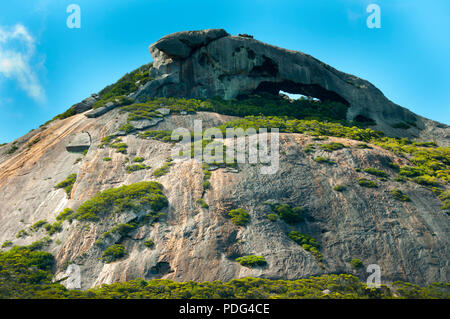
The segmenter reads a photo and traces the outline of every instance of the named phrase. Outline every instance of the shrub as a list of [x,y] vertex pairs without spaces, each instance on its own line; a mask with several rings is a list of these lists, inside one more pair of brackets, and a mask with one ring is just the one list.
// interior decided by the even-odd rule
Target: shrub
[[200,207],[205,208],[209,208],[209,206],[205,201],[203,198],[199,198],[201,199],[197,199],[196,202],[196,203],[200,205]]
[[[139,138],[148,139],[154,139],[166,142],[171,142],[171,139],[172,131],[156,130],[150,130],[152,131],[139,132],[138,136]],[[177,141],[172,141],[175,142]]]
[[422,169],[416,167],[408,166],[402,166],[401,168],[400,166],[399,175],[401,176],[410,177],[414,177],[422,175],[424,173]]
[[104,161],[108,162],[112,160],[110,157],[104,157],[103,160]]
[[16,238],[23,238],[28,236],[29,235],[28,232],[24,229],[20,230],[19,230],[16,235]]
[[401,201],[410,201],[410,199],[407,195],[403,194],[402,190],[394,189],[390,191],[390,192],[393,197],[394,198]]
[[30,230],[34,232],[38,231],[38,230],[46,225],[48,225],[48,222],[45,220],[40,220],[36,222],[30,227]]
[[51,224],[46,224],[45,228],[47,232],[50,236],[58,232],[62,231],[62,221],[56,221],[55,223]]
[[166,175],[169,171],[172,164],[171,162],[167,162],[163,164],[164,165],[154,171],[152,175],[156,177],[160,177]]
[[205,190],[210,189],[211,185],[209,181],[210,180],[207,180],[202,183],[203,190]]
[[443,210],[450,209],[450,190],[449,190],[442,192],[439,196],[439,197],[443,203],[442,207],[440,208]]
[[125,124],[118,128],[119,131],[122,131],[126,133],[127,134],[128,134],[137,128],[134,127],[134,126],[128,123]]
[[156,182],[141,182],[133,184],[122,186],[121,187],[109,189],[99,193],[82,204],[75,213],[74,217],[79,220],[86,220],[95,221],[99,219],[99,215],[110,213],[116,213],[124,211],[132,211],[136,212],[145,209],[155,212],[159,211],[168,205],[167,199],[162,193],[162,185]]
[[63,188],[70,199],[70,195],[74,184],[76,182],[77,174],[73,173],[75,174],[70,174],[66,179],[56,185],[55,188],[58,189]]
[[370,149],[371,147],[365,143],[359,143],[355,145],[356,148],[363,149]]
[[234,209],[229,211],[228,216],[231,217],[231,221],[236,225],[241,226],[245,226],[249,221],[249,216],[248,212],[244,209],[240,208],[236,209]]
[[379,177],[388,177],[388,174],[381,170],[375,168],[369,167],[370,168],[365,168],[363,171],[369,174]]
[[133,158],[132,162],[139,163],[144,162],[145,159],[142,157],[136,157],[134,158]]
[[400,170],[400,166],[397,164],[391,161],[387,162],[387,164],[388,166],[396,171],[399,171]]
[[363,266],[363,263],[358,259],[352,259],[350,262],[351,266],[356,269],[357,268],[359,268]]
[[271,221],[277,221],[278,219],[278,215],[276,214],[270,213],[272,214],[269,214],[266,216],[268,220],[269,219]]
[[398,176],[393,180],[397,182],[403,183],[407,181],[407,178],[403,176],[399,176],[401,175]]
[[345,190],[347,188],[343,185],[336,185],[333,189],[336,191],[341,192]]
[[18,150],[18,146],[14,144],[13,144],[10,149],[9,149],[7,153],[8,155],[12,154]]
[[316,239],[308,235],[300,233],[301,232],[295,231],[291,231],[287,236],[298,244],[302,246],[303,249],[313,254],[319,261],[322,260],[322,256],[320,252],[319,253],[320,245]]
[[111,144],[110,143],[110,147],[115,149],[118,153],[126,154],[127,152],[128,145],[126,143],[120,142],[115,142]]
[[73,218],[74,211],[73,210],[69,208],[65,208],[64,210],[57,215],[56,220],[60,221],[69,220],[71,222]]
[[145,247],[150,248],[152,248],[154,245],[154,241],[151,239],[144,241],[144,243],[143,243]]
[[285,204],[281,204],[283,205],[275,206],[274,211],[279,215],[280,219],[284,221],[289,224],[296,224],[301,222],[304,220],[302,216],[303,211],[305,210],[301,207],[290,207],[292,206]]
[[252,268],[255,267],[261,266],[265,266],[267,263],[264,257],[263,256],[249,255],[247,256],[245,256],[237,258],[236,261],[242,265],[243,266]]
[[340,149],[345,148],[345,145],[344,145],[340,143],[333,142],[331,143],[325,144],[321,144],[320,147],[323,151],[324,150],[328,152],[331,152],[335,150],[339,150]]
[[151,167],[141,163],[137,163],[135,164],[127,165],[126,168],[127,173],[131,173],[137,171],[151,168]]
[[417,183],[421,185],[432,186],[438,186],[439,184],[439,183],[435,177],[427,175],[423,175],[421,176],[416,177],[412,180]]
[[336,163],[332,160],[328,158],[320,156],[314,158],[314,161],[318,163],[334,164]]
[[126,254],[125,248],[123,245],[119,244],[114,244],[106,249],[103,254],[104,255],[100,258],[106,263],[110,263],[119,259],[125,256]]
[[13,242],[8,240],[7,240],[3,242],[1,246],[1,248],[4,248],[9,247],[13,245]]
[[126,236],[127,234],[135,229],[137,225],[132,223],[121,223],[113,228],[110,232],[113,233],[118,233],[122,237]]
[[370,180],[364,178],[360,178],[362,179],[359,179],[359,185],[364,187],[371,188],[376,188],[379,186],[376,183]]

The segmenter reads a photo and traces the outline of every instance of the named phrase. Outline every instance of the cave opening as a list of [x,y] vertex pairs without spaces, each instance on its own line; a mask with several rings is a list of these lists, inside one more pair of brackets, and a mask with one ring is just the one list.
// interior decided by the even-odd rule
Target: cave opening
[[337,102],[342,104],[348,107],[350,104],[347,100],[335,92],[328,90],[317,84],[308,84],[296,83],[292,81],[272,82],[266,81],[262,81],[258,86],[251,94],[255,94],[268,93],[272,95],[279,95],[280,92],[289,94],[299,98],[303,96],[309,99],[320,101],[326,101]]

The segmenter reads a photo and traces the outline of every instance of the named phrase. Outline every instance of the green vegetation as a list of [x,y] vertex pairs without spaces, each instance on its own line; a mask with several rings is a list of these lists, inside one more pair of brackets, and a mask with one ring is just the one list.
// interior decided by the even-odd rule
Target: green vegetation
[[111,157],[104,157],[103,160],[104,161],[108,162],[112,160]]
[[358,259],[352,259],[350,262],[351,266],[356,269],[362,267],[363,265],[363,263]]
[[371,147],[365,143],[359,143],[355,145],[356,148],[363,149],[371,149]]
[[128,145],[126,143],[120,142],[115,142],[109,145],[110,147],[115,149],[118,153],[126,154],[127,152]]
[[74,215],[74,218],[80,220],[97,221],[101,215],[118,213],[126,211],[132,211],[136,212],[140,210],[145,209],[157,212],[165,208],[168,204],[167,198],[162,194],[162,185],[156,182],[140,182],[138,183],[132,184],[106,190],[97,194],[92,198],[83,203],[78,209]]
[[409,197],[402,192],[403,191],[396,189],[394,189],[390,191],[390,192],[393,197],[394,198],[400,201],[411,201]]
[[370,180],[364,178],[360,178],[362,179],[359,179],[359,185],[364,187],[371,188],[376,188],[378,187],[376,183]]
[[28,143],[27,147],[30,148],[34,145],[38,143],[40,140],[40,138],[35,138],[35,139]]
[[207,204],[203,198],[200,198],[196,200],[196,203],[200,205],[200,207],[205,208],[209,208],[209,205]]
[[134,158],[133,158],[132,162],[139,163],[143,162],[146,160],[142,157],[136,157]]
[[335,191],[341,192],[345,190],[347,188],[343,185],[339,185],[341,184],[337,185],[333,188]]
[[388,174],[385,172],[381,170],[375,168],[369,167],[370,168],[365,168],[363,171],[369,174],[379,177],[388,177]]
[[340,143],[332,142],[333,143],[324,144],[320,144],[319,148],[320,147],[323,151],[324,150],[328,152],[331,152],[337,150],[345,148],[346,146]]
[[44,248],[45,247],[49,246],[52,241],[52,240],[50,237],[46,236],[41,239],[34,242],[30,245],[28,247],[29,249],[34,250],[40,250]]
[[24,229],[21,230],[20,229],[16,235],[16,238],[24,238],[28,236],[29,235],[28,232]]
[[171,140],[172,131],[156,130],[151,130],[149,131],[139,132],[137,137],[144,139],[153,139],[162,141],[167,142],[177,142]]
[[122,131],[126,133],[127,134],[128,134],[137,128],[134,127],[134,126],[128,123],[125,124],[118,128],[119,131]]
[[122,138],[114,138],[114,136],[107,136],[103,138],[102,137],[101,143],[99,146],[100,148],[109,147],[113,148],[119,153],[126,154],[127,152],[128,145],[126,143],[122,142]]
[[69,208],[66,208],[56,216],[56,220],[58,221],[62,221],[67,220],[70,222],[73,220],[74,216],[74,212],[73,210]]
[[39,230],[41,228],[49,224],[48,223],[46,220],[40,220],[36,222],[30,227],[31,232],[32,231],[35,232]]
[[144,243],[143,243],[145,247],[150,248],[152,248],[154,245],[154,241],[151,239],[147,239],[149,240],[144,241]]
[[55,223],[51,224],[47,224],[46,223],[45,228],[47,232],[50,236],[58,232],[62,231],[62,221],[56,221]]
[[[25,299],[58,299],[62,298],[105,299],[135,299],[152,298],[201,299],[224,298],[230,299],[241,298],[335,298],[339,299],[350,298],[420,298],[450,298],[450,283],[436,283],[424,287],[402,282],[394,282],[391,287],[369,288],[356,277],[348,274],[336,274],[317,276],[295,280],[274,280],[259,278],[245,278],[237,279],[227,282],[214,281],[204,282],[177,282],[159,279],[147,281],[137,278],[130,281],[104,285],[85,291],[67,289],[61,284],[52,282],[53,276],[51,270],[54,263],[54,257],[49,253],[37,250],[35,246],[14,246],[8,251],[0,252],[0,299],[16,298]],[[331,290],[330,294],[322,293],[326,289]]]
[[125,75],[121,78],[115,83],[106,87],[99,92],[100,99],[93,105],[93,109],[103,106],[108,102],[119,98],[120,104],[125,105],[133,102],[125,97],[127,95],[137,90],[139,86],[144,84],[151,80],[148,70],[151,64],[147,64],[142,66],[135,70]]
[[318,163],[334,164],[336,163],[332,160],[328,158],[320,156],[316,157],[313,160]]
[[400,166],[397,164],[391,161],[389,161],[388,163],[387,161],[387,166],[398,172],[400,170]]
[[8,155],[12,154],[18,150],[18,146],[14,144],[13,144],[10,149],[9,149],[7,153]]
[[291,207],[291,206],[287,204],[283,204],[275,207],[273,209],[274,212],[277,213],[281,220],[282,220],[288,224],[294,225],[295,224],[299,224],[297,223],[303,222],[304,219],[302,215],[304,212],[304,208],[298,206],[296,207]]
[[202,187],[205,192],[207,189],[210,189],[211,185],[209,180],[205,180],[202,184]]
[[315,238],[305,234],[303,234],[297,231],[291,231],[287,236],[298,244],[301,245],[303,249],[309,252],[315,256],[318,260],[319,261],[321,261],[323,257],[322,256],[319,250],[320,249],[320,245]]
[[265,266],[267,263],[264,257],[263,256],[249,255],[247,256],[245,256],[237,258],[236,261],[243,266],[251,268],[256,267]]
[[120,244],[114,244],[106,249],[103,254],[104,255],[100,258],[106,263],[110,263],[119,259],[127,255],[124,246]]
[[1,248],[5,248],[9,247],[13,245],[13,242],[8,240],[7,240],[3,242],[1,246]]
[[120,236],[119,241],[120,241],[125,237],[132,231],[136,229],[138,227],[138,223],[135,221],[128,223],[122,223],[117,225],[110,230],[108,231],[103,233],[96,242],[96,244],[100,246],[104,244],[104,239],[112,237],[113,234],[119,234]]
[[167,161],[169,162],[164,163],[161,167],[157,169],[153,172],[153,176],[158,177],[164,176],[165,175],[169,172],[170,168],[173,164],[171,161]]
[[442,192],[439,196],[439,197],[442,201],[443,202],[443,206],[441,208],[442,210],[446,210],[450,209],[450,190],[449,190]]
[[145,164],[141,163],[137,163],[135,164],[127,165],[126,168],[127,173],[131,173],[137,171],[146,169],[150,169],[151,167]]
[[278,220],[278,215],[273,213],[266,215],[267,219],[269,219],[269,220],[274,222]]
[[77,177],[77,174],[73,173],[75,174],[70,174],[66,179],[56,185],[55,188],[58,189],[63,188],[70,199],[70,197],[72,189]]
[[245,226],[248,224],[249,220],[249,216],[248,212],[244,209],[240,208],[236,209],[234,209],[229,211],[228,216],[231,217],[231,220],[235,225],[240,226]]

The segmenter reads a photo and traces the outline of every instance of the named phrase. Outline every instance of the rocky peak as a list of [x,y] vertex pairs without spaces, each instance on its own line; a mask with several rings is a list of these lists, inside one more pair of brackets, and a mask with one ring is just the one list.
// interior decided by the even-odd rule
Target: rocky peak
[[[227,99],[231,99],[246,95],[263,92],[277,94],[281,91],[339,102],[349,107],[347,115],[348,120],[365,119],[377,124],[373,126],[391,136],[430,138],[428,131],[434,131],[433,135],[450,136],[448,125],[437,129],[440,134],[435,134],[438,123],[425,119],[390,101],[374,85],[356,76],[339,71],[309,55],[301,52],[288,50],[264,43],[244,34],[234,37],[222,29],[211,29],[207,30],[179,32],[165,36],[149,47],[154,60],[150,73],[155,80],[151,81],[132,96],[139,101],[149,97],[169,97],[208,98],[218,96]],[[399,123],[409,123],[412,129],[408,131],[393,127]]]

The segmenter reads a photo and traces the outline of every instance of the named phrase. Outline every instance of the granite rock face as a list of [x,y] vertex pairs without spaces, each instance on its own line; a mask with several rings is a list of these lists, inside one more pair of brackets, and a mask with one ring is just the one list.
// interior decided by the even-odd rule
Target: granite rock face
[[[145,97],[155,97],[159,96],[172,97],[203,98],[218,96],[228,99],[263,91],[277,94],[280,90],[290,93],[301,94],[325,100],[337,101],[349,106],[347,116],[349,120],[364,118],[375,120],[376,124],[374,128],[379,129],[392,136],[428,139],[432,137],[426,128],[431,127],[439,131],[439,135],[450,136],[450,130],[448,126],[431,121],[417,115],[387,99],[380,90],[367,81],[350,74],[339,71],[309,55],[296,51],[287,50],[258,41],[246,35],[232,36],[222,29],[213,29],[209,30],[178,32],[164,37],[149,47],[154,60],[153,66],[150,70],[151,76],[156,79],[148,83],[132,96],[139,101]],[[391,127],[399,123],[409,123],[412,127],[408,130]],[[442,139],[443,145],[448,145],[448,140]]]
[[[96,118],[89,118],[81,114],[50,123],[46,128],[34,131],[25,136],[29,140],[40,139],[31,148],[21,147],[13,154],[0,153],[0,243],[10,239],[14,245],[27,245],[46,236],[45,230],[29,232],[29,236],[16,238],[17,233],[42,219],[52,223],[64,208],[76,209],[99,191],[143,181],[156,180],[162,184],[169,203],[163,218],[153,225],[146,224],[129,233],[122,242],[128,254],[124,257],[107,265],[101,261],[102,250],[94,243],[113,226],[114,216],[107,216],[96,222],[64,221],[61,232],[51,235],[52,241],[45,249],[56,257],[56,279],[67,277],[67,264],[77,265],[81,273],[80,287],[84,290],[97,285],[139,278],[165,278],[180,281],[230,280],[247,276],[292,279],[327,273],[353,273],[363,280],[367,278],[365,267],[370,264],[380,265],[382,283],[403,280],[421,284],[448,280],[449,217],[440,210],[441,202],[429,189],[411,182],[400,183],[391,178],[383,182],[354,168],[377,167],[394,176],[395,172],[385,164],[390,160],[402,166],[408,164],[406,160],[374,145],[369,150],[355,147],[358,142],[339,138],[330,138],[326,142],[339,142],[349,147],[330,153],[318,149],[312,153],[305,152],[306,145],[318,142],[303,134],[280,134],[280,169],[273,175],[260,175],[260,165],[239,164],[237,171],[220,168],[211,170],[211,188],[203,192],[203,167],[196,160],[176,160],[166,175],[157,178],[151,174],[163,165],[171,154],[172,144],[156,140],[138,138],[135,133],[122,136],[122,141],[128,145],[128,154],[117,153],[113,148],[99,148],[102,138],[115,133],[127,121],[127,114],[114,109]],[[172,130],[178,127],[192,129],[194,120],[202,120],[204,128],[220,125],[234,117],[205,112],[185,115],[169,114],[153,130]],[[266,218],[271,212],[269,202],[305,207],[304,222],[294,226]],[[321,244],[322,262],[289,238],[288,234],[292,229],[314,237]],[[92,141],[88,153],[80,160],[79,154],[66,151],[69,140],[88,131]],[[247,268],[236,262],[235,257],[251,254],[266,257],[267,267]],[[230,209],[243,208],[250,213],[249,225],[243,227],[235,226],[227,215]],[[152,168],[129,173],[124,162],[138,156]],[[55,185],[74,173],[78,174],[69,199],[63,189],[55,189]],[[392,188],[400,189],[411,198],[410,202],[399,202],[389,194]],[[375,190],[358,186],[358,180],[362,177],[374,180],[380,185]],[[336,164],[330,165],[314,162],[316,156],[329,156]],[[354,270],[349,261],[354,258],[360,259],[364,267]],[[135,213],[121,212],[122,223],[132,220]],[[340,183],[346,185],[346,191],[338,192],[332,188]],[[145,247],[142,242],[151,238],[155,244],[152,248]],[[196,201],[202,197],[210,208],[203,208]],[[107,244],[113,244],[118,239],[113,236]],[[74,287],[71,281],[66,286]],[[106,156],[112,160],[104,162]]]

